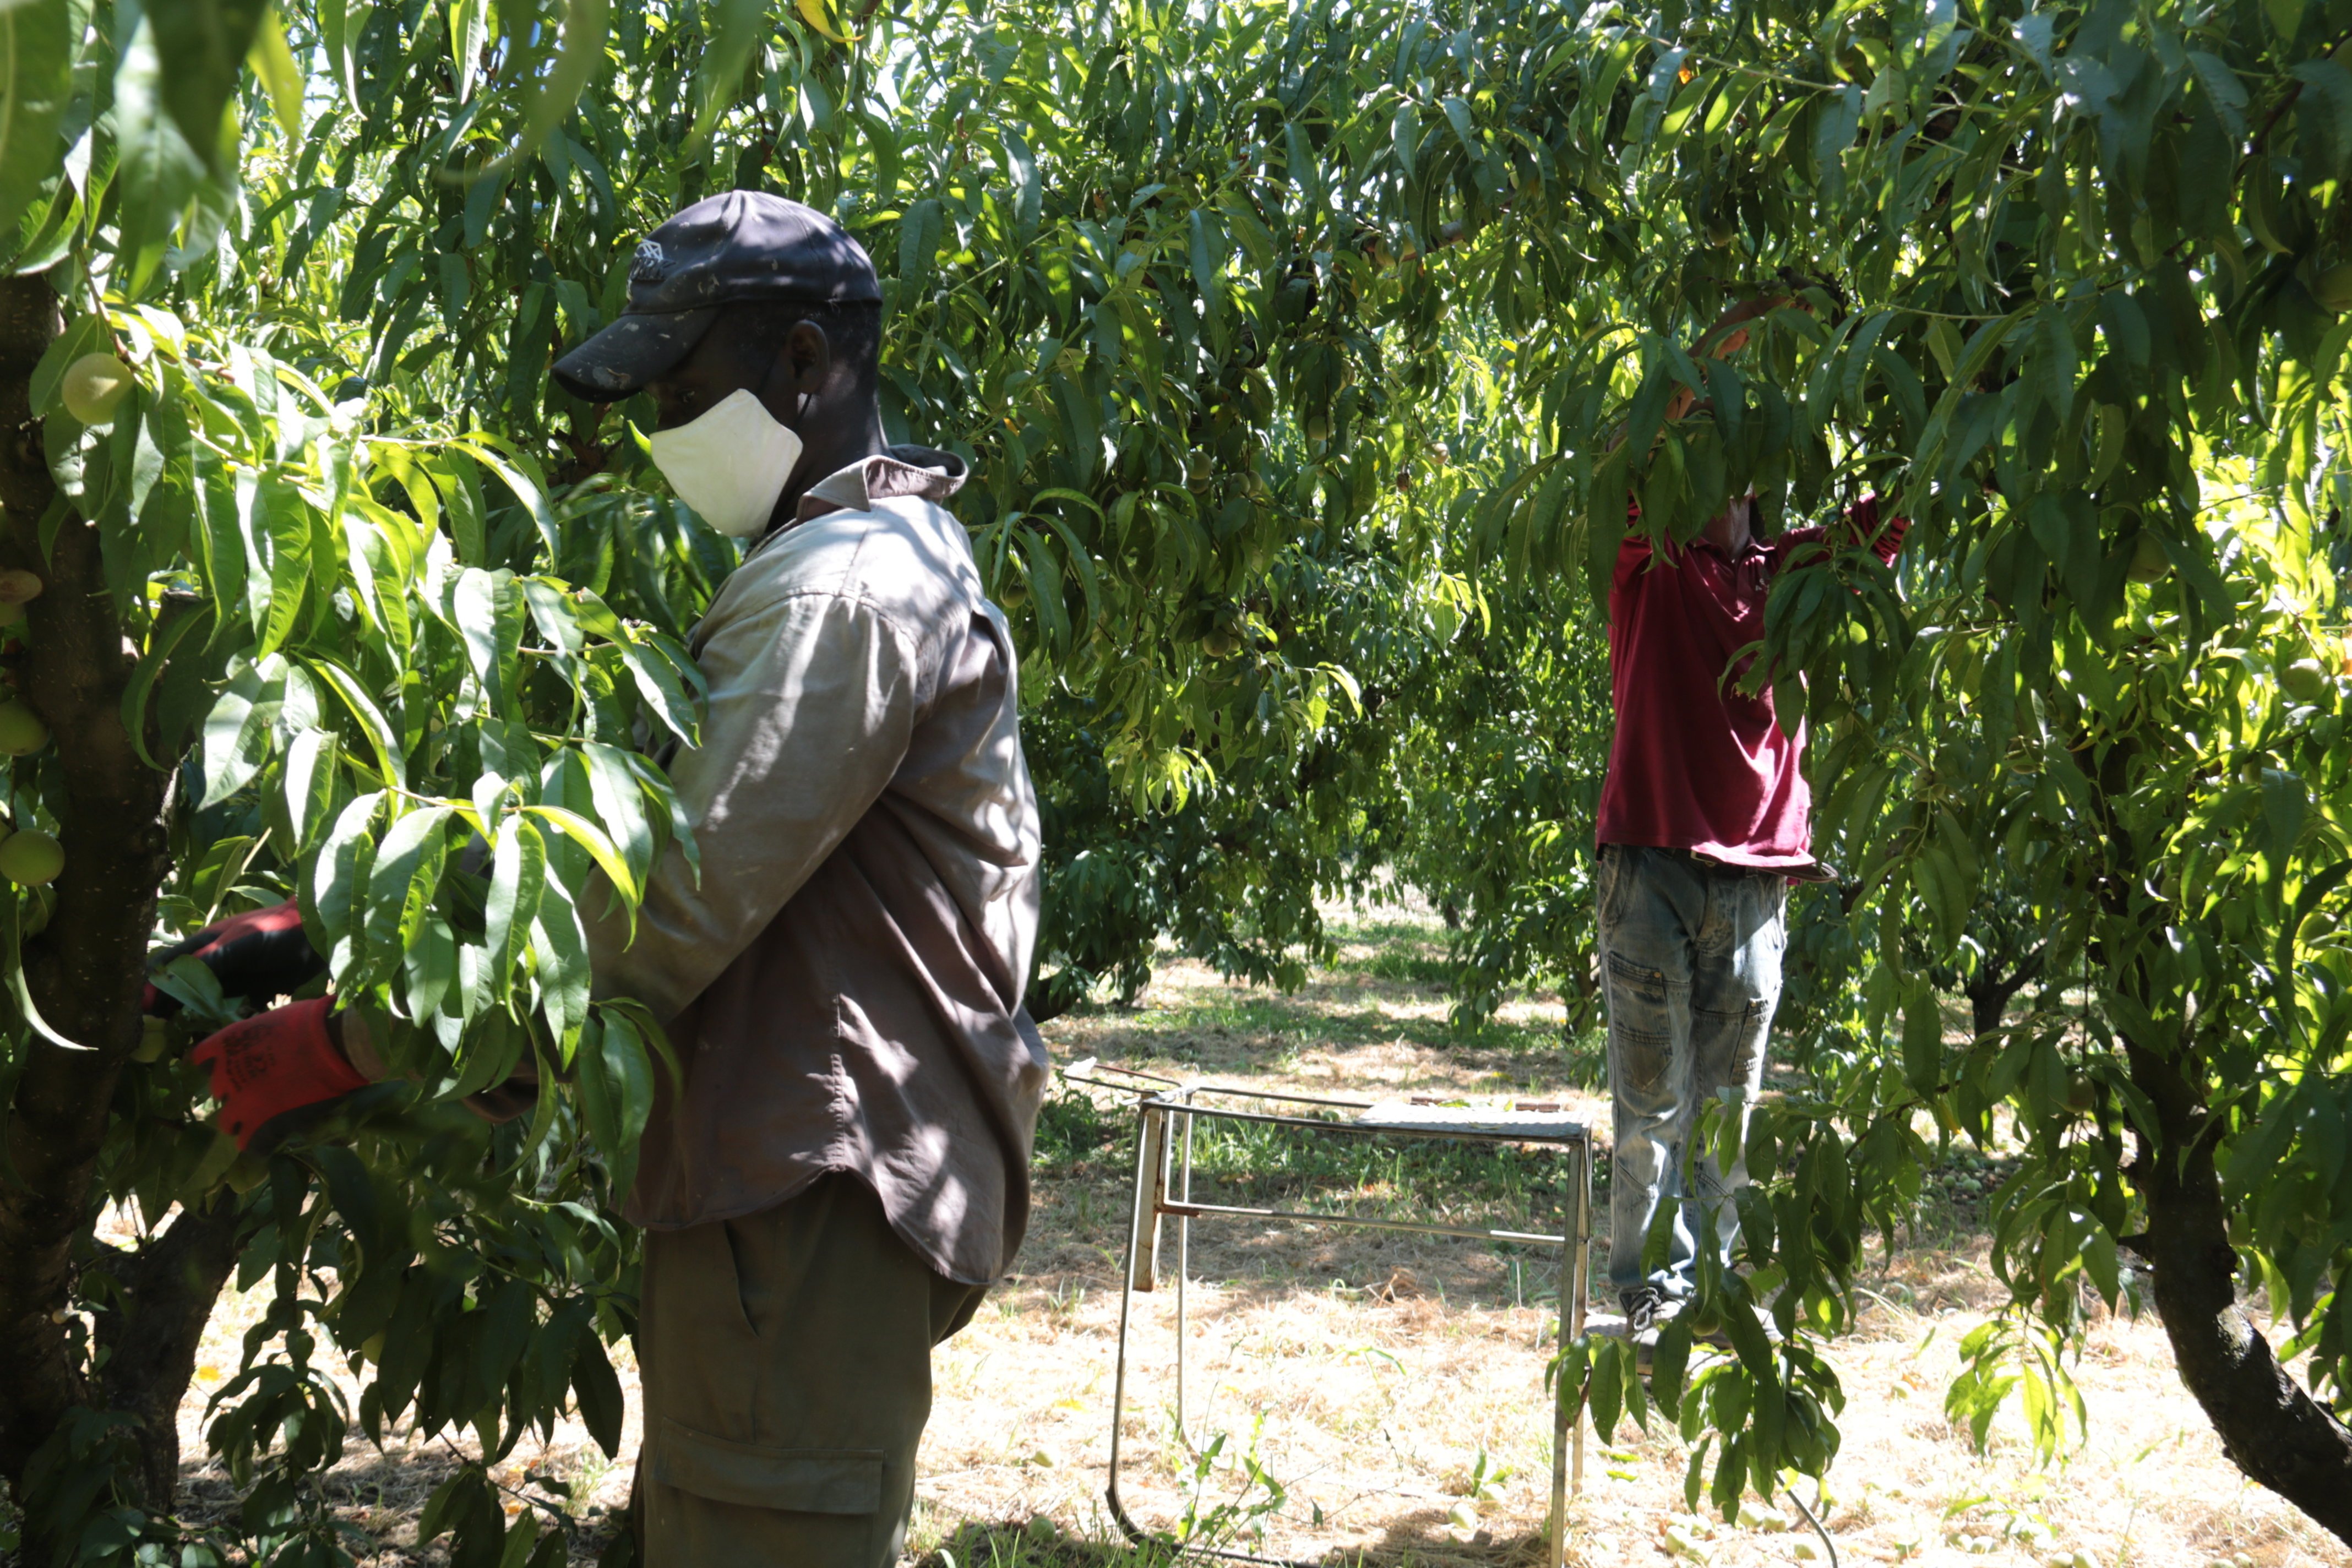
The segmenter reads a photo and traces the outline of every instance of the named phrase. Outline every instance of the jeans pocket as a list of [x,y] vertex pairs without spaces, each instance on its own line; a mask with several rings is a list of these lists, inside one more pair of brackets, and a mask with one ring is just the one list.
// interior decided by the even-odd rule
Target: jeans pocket
[[1611,1054],[1619,1092],[1648,1095],[1659,1088],[1671,1066],[1673,1025],[1666,977],[1662,971],[1611,952],[1606,959]]
[[1618,1096],[1643,1098],[1654,1096],[1665,1081],[1672,1058],[1672,1048],[1670,1037],[1612,1024],[1609,1037]]
[[1621,923],[1640,870],[1633,860],[1639,850],[1628,846],[1605,845],[1598,850],[1600,865],[1596,885],[1596,919],[1604,931]]
[[1696,1098],[1711,1099],[1721,1089],[1735,1089],[1742,1100],[1752,1099],[1761,1083],[1772,1007],[1767,1003],[1758,1000],[1729,1012],[1716,1012],[1694,1006],[1691,1013]]

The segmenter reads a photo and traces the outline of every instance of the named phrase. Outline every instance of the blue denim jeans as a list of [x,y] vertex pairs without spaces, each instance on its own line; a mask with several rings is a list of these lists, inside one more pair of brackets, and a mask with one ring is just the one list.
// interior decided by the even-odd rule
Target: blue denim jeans
[[[1743,1122],[1762,1084],[1769,1029],[1781,988],[1787,884],[1781,877],[1724,867],[1674,850],[1606,844],[1598,851],[1597,921],[1609,1023],[1608,1058],[1613,1108],[1609,1280],[1619,1296],[1650,1283],[1675,1299],[1696,1289],[1696,1252],[1708,1212],[1727,1265],[1738,1230],[1734,1194],[1748,1183],[1744,1158],[1727,1172],[1705,1152],[1685,1158],[1702,1105],[1722,1097],[1735,1101]],[[1662,1202],[1675,1205],[1671,1250],[1663,1269],[1644,1272],[1644,1239]]]

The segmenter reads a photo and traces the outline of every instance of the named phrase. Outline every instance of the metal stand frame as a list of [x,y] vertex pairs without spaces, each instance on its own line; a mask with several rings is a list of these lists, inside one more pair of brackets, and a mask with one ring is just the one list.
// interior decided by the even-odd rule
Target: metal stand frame
[[[1087,1060],[1064,1070],[1064,1079],[1139,1096],[1136,1181],[1123,1281],[1106,1497],[1113,1517],[1131,1543],[1168,1547],[1172,1552],[1297,1568],[1318,1565],[1222,1548],[1180,1544],[1140,1528],[1125,1508],[1118,1490],[1121,1442],[1133,1297],[1157,1289],[1162,1219],[1177,1221],[1175,1423],[1179,1439],[1192,1446],[1184,1425],[1189,1227],[1194,1218],[1258,1218],[1368,1228],[1554,1247],[1559,1251],[1559,1343],[1565,1345],[1584,1331],[1592,1224],[1590,1130],[1562,1116],[1537,1125],[1501,1126],[1360,1119],[1376,1102],[1282,1093],[1250,1088],[1175,1080]],[[1550,1146],[1566,1152],[1571,1160],[1570,1214],[1563,1234],[1552,1235],[1401,1221],[1340,1214],[1195,1203],[1192,1194],[1192,1126],[1195,1118],[1281,1126],[1318,1134],[1389,1139],[1408,1138]],[[1582,1390],[1555,1386],[1549,1565],[1565,1568],[1566,1502],[1572,1489],[1580,1494],[1583,1465]],[[1357,1113],[1353,1119],[1267,1113],[1199,1103],[1202,1099],[1272,1102]],[[1122,1082],[1087,1076],[1097,1071],[1117,1074]]]

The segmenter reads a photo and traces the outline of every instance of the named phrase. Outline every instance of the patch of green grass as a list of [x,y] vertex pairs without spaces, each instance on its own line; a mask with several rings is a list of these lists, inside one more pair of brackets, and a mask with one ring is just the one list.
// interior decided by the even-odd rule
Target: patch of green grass
[[1043,1174],[1067,1174],[1077,1166],[1128,1139],[1134,1121],[1131,1116],[1108,1114],[1087,1095],[1066,1089],[1049,1095],[1041,1107],[1034,1147],[1033,1166]]
[[[1311,998],[1246,994],[1238,995],[1219,994],[1196,1004],[1142,1011],[1121,1021],[1121,1032],[1149,1051],[1176,1061],[1231,1058],[1237,1071],[1263,1070],[1283,1056],[1316,1047],[1346,1049],[1399,1041],[1438,1051],[1491,1051],[1517,1057],[1563,1051],[1562,1031],[1556,1021],[1493,1019],[1470,1027],[1456,1027],[1442,1016],[1397,1017],[1372,1002],[1349,1007]],[[1588,1045],[1582,1038],[1565,1050],[1570,1061],[1598,1056],[1598,1035]]]

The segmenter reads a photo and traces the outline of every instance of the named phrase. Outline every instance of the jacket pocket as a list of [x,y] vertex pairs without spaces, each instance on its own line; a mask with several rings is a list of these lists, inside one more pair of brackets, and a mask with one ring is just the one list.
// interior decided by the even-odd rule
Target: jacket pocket
[[650,1479],[710,1500],[778,1511],[848,1515],[872,1514],[881,1509],[884,1455],[881,1450],[778,1448],[722,1439],[664,1419],[650,1456]]

